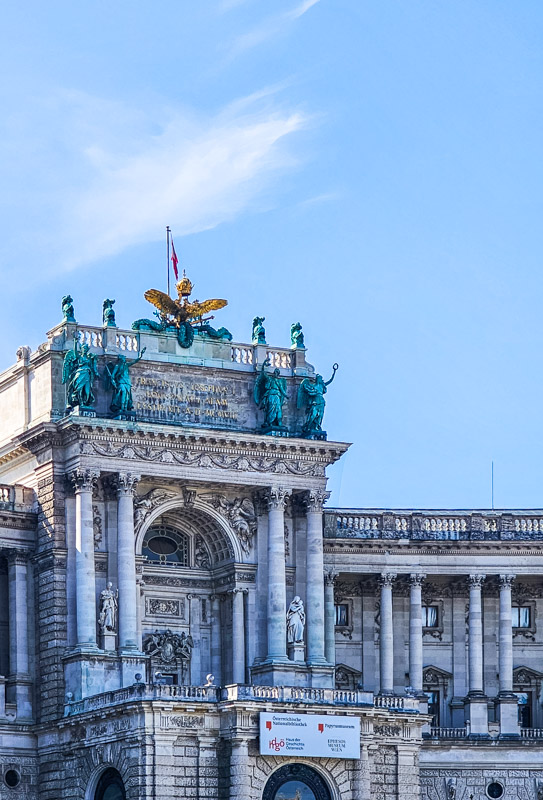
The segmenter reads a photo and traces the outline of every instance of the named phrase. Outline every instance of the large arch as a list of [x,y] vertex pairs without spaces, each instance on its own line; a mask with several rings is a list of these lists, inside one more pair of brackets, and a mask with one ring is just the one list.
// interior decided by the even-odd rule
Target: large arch
[[299,800],[333,800],[332,790],[327,780],[313,766],[303,762],[295,762],[281,766],[269,775],[263,790],[262,800],[277,800],[281,796]]
[[147,532],[160,517],[167,514],[175,517],[180,529],[192,535],[199,533],[203,538],[212,557],[212,567],[230,560],[237,562],[242,561],[242,553],[240,543],[228,522],[215,508],[197,499],[191,506],[185,505],[181,497],[174,497],[166,500],[152,511],[138,530],[136,541],[136,553],[141,554],[143,541]]
[[89,780],[85,794],[85,800],[126,800],[126,791],[123,779],[119,771],[110,764],[105,764],[96,769]]

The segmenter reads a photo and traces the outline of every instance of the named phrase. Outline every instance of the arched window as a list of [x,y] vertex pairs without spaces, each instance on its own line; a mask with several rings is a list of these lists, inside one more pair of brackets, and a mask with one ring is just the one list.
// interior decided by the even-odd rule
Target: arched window
[[126,794],[123,781],[117,770],[113,768],[108,768],[101,776],[98,782],[94,797],[94,800],[126,800]]
[[189,566],[189,537],[170,525],[164,523],[160,523],[153,526],[146,532],[142,548],[142,554],[150,561],[181,566]]
[[312,768],[304,764],[295,763],[285,765],[271,775],[264,789],[263,800],[331,800],[330,792],[323,778]]

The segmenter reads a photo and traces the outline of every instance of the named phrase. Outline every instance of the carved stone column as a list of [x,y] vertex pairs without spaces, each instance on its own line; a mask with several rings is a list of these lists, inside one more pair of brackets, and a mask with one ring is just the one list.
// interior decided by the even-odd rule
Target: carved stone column
[[468,648],[469,666],[468,670],[469,684],[469,691],[467,700],[469,709],[470,729],[470,735],[475,737],[488,736],[488,716],[487,701],[484,695],[483,682],[483,639],[482,616],[482,587],[486,575],[472,573],[469,577],[469,597]]
[[76,547],[75,558],[76,580],[77,647],[84,650],[97,650],[96,633],[96,599],[93,522],[92,495],[100,471],[91,469],[77,469],[69,476],[74,486],[76,502]]
[[306,518],[307,522],[306,561],[307,600],[306,604],[307,622],[307,665],[323,665],[327,663],[325,657],[324,587],[323,528],[322,514],[323,504],[331,493],[318,490],[312,490],[306,493]]
[[118,542],[117,546],[118,568],[119,612],[118,628],[119,632],[119,650],[124,651],[136,651],[138,647],[137,612],[137,604],[139,600],[136,581],[135,541],[133,499],[140,477],[129,473],[120,473],[117,477],[118,511]]
[[221,635],[220,612],[220,599],[218,595],[211,595],[211,671],[215,678],[214,685],[222,686],[221,651]]
[[274,487],[267,492],[268,512],[268,581],[267,614],[268,648],[266,662],[271,663],[282,663],[287,661],[286,644],[286,588],[285,565],[284,511],[289,492],[283,487]]
[[393,694],[394,690],[394,684],[393,671],[394,663],[393,640],[393,618],[392,589],[393,583],[396,577],[395,573],[383,573],[380,578],[381,591],[380,628],[380,694]]
[[410,606],[409,629],[409,668],[410,684],[416,695],[421,694],[423,689],[423,639],[422,616],[422,584],[424,580],[424,576],[420,574],[410,574]]
[[232,627],[233,633],[232,639],[233,657],[232,663],[233,665],[232,675],[234,684],[245,684],[245,626],[244,597],[246,590],[236,588],[231,591],[232,597],[232,603],[233,623]]
[[246,800],[254,795],[251,779],[251,772],[250,761],[248,751],[248,740],[240,737],[236,737],[232,739],[232,745],[230,763],[230,781],[229,800]]
[[511,588],[515,576],[508,574],[501,574],[499,578],[500,593],[499,598],[499,691],[498,701],[500,728],[500,737],[520,736],[518,720],[518,701],[516,696],[513,692],[513,647],[512,624],[512,607]]
[[325,658],[328,663],[335,666],[335,611],[334,588],[337,577],[337,573],[330,571],[324,573],[325,620]]
[[29,671],[29,662],[28,591],[27,555],[19,552],[11,552],[8,557],[9,595],[9,647],[10,669],[9,681],[12,700],[16,703],[18,719],[28,719],[32,718],[31,693],[31,683]]

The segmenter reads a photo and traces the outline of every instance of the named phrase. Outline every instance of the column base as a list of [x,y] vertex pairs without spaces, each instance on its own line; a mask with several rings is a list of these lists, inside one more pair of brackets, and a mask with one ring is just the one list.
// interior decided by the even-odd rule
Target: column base
[[468,710],[469,728],[469,734],[470,738],[489,738],[488,725],[488,704],[487,697],[481,692],[469,692],[465,702],[465,706]]
[[518,698],[511,692],[503,692],[498,695],[498,717],[500,724],[499,739],[512,739],[520,737],[520,729],[518,721]]

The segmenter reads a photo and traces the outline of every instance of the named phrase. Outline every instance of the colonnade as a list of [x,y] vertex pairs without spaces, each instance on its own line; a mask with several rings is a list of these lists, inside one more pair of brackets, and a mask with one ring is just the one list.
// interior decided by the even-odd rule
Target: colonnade
[[2,677],[0,688],[0,719],[6,715],[6,703],[15,703],[17,719],[28,720],[32,719],[31,684],[29,653],[30,634],[29,617],[29,585],[28,552],[13,550],[6,554],[8,570],[8,620],[9,638],[8,642],[9,664],[9,674]]
[[[486,575],[478,573],[467,575],[469,590],[468,625],[468,694],[466,700],[469,709],[470,731],[472,735],[488,735],[488,722],[487,699],[484,693],[483,664],[482,589]],[[513,692],[513,644],[511,587],[515,576],[503,573],[499,578],[499,696],[500,730],[502,734],[513,735],[518,734],[517,699]],[[393,589],[397,575],[388,572],[380,575],[380,634],[379,647],[380,681],[379,692],[385,695],[394,693]],[[411,688],[419,696],[423,690],[423,644],[422,587],[425,576],[419,573],[409,575],[410,592],[409,615],[409,677]],[[333,578],[332,574],[328,580],[327,599],[327,614],[333,610]]]
[[[93,469],[79,469],[70,474],[70,478],[74,486],[76,502],[75,533],[76,616],[77,648],[83,651],[97,649],[97,628],[92,493],[100,473]],[[118,506],[117,521],[117,583],[119,594],[119,648],[121,652],[133,652],[138,650],[135,543],[133,499],[140,477],[130,473],[120,473],[115,480]]]

